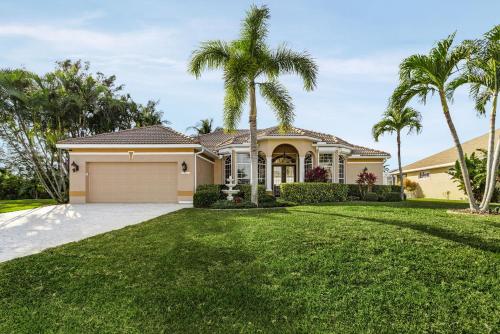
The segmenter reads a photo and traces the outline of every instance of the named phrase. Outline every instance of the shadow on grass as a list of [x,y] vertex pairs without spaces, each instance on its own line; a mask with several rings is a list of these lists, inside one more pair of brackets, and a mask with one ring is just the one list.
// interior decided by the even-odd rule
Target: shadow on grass
[[337,217],[362,220],[374,223],[382,224],[415,230],[416,231],[424,233],[440,238],[455,242],[480,250],[496,253],[500,253],[500,245],[495,242],[490,242],[471,235],[460,234],[449,230],[424,224],[419,224],[397,220],[391,219],[374,218],[362,216],[354,216],[337,213],[330,213],[309,211],[301,210],[301,212],[305,212],[313,214],[325,215],[329,215]]

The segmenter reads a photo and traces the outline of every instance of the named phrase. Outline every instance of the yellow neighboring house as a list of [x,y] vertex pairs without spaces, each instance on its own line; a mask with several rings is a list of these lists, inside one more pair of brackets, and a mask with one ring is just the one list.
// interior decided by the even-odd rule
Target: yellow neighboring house
[[[415,194],[407,194],[412,197],[425,198],[452,199],[457,200],[466,199],[465,193],[458,189],[457,185],[451,178],[448,172],[454,165],[458,157],[455,146],[415,162],[403,167],[403,178],[419,183]],[[463,143],[462,146],[465,154],[469,155],[479,149],[486,149],[489,135],[487,133]],[[399,172],[396,170],[390,173],[397,181]]]

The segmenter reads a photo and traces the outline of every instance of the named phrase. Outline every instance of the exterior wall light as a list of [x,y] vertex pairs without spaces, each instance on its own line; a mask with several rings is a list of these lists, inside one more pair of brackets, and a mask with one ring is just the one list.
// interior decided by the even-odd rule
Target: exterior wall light
[[79,171],[79,165],[77,164],[73,161],[71,164],[72,168],[72,170],[74,173]]
[[181,165],[182,171],[183,172],[185,173],[187,171],[188,167],[185,161],[183,161]]

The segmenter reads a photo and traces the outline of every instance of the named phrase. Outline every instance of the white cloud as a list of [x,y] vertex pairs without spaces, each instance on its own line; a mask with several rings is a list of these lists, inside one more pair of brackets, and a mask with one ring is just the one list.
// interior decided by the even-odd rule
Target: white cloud
[[405,53],[398,51],[390,52],[378,53],[361,57],[347,57],[323,58],[318,59],[320,74],[330,77],[340,77],[344,79],[355,80],[360,79],[364,81],[393,82],[398,73],[398,67],[401,61],[409,53]]
[[9,37],[27,38],[33,40],[50,44],[53,47],[66,50],[71,49],[81,49],[112,50],[117,51],[127,49],[140,48],[146,46],[153,46],[156,44],[163,44],[173,37],[174,31],[163,29],[150,28],[145,30],[122,33],[111,33],[80,28],[62,27],[54,25],[35,25],[5,24],[0,26],[0,36]]

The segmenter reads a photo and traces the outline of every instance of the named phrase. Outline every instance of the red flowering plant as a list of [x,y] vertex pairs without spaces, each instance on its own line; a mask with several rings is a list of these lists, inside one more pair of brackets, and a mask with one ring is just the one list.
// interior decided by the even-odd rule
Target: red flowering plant
[[358,177],[356,181],[360,188],[360,193],[363,198],[364,198],[366,193],[372,191],[373,186],[376,182],[377,178],[374,173],[368,172],[367,168],[365,168],[362,173],[358,174]]
[[328,180],[328,171],[324,168],[319,166],[314,168],[307,171],[305,175],[305,182],[327,182]]

